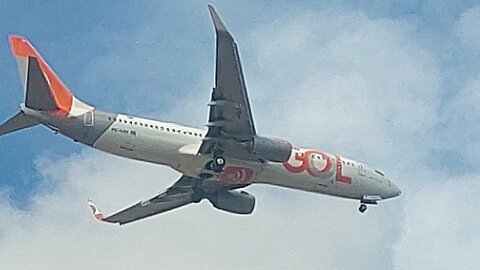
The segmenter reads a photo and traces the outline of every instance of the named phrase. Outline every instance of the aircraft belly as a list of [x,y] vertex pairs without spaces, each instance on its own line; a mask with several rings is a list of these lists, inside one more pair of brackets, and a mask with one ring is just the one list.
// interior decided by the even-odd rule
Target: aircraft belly
[[179,154],[178,149],[185,144],[184,140],[178,138],[178,135],[172,134],[160,134],[156,131],[145,128],[134,128],[120,124],[114,123],[94,144],[95,148],[117,155],[129,158],[170,166],[176,168],[179,163]]
[[202,174],[212,174],[214,176],[208,179],[208,181],[217,182],[221,182],[227,185],[232,184],[250,184],[255,182],[259,174],[262,170],[262,163],[230,158],[226,157],[226,163],[221,174],[215,175],[213,173],[213,172],[206,169],[205,166],[207,162],[211,161],[212,157],[211,155],[202,155],[192,154],[195,152],[185,151],[181,148],[180,163],[178,170],[185,175],[193,177],[197,177]]

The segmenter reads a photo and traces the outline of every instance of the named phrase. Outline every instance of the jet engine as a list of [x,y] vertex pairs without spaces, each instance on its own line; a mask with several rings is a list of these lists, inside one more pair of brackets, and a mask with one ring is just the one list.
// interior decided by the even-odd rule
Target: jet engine
[[253,212],[255,205],[255,197],[244,191],[224,190],[226,191],[221,191],[214,194],[208,197],[208,199],[213,206],[218,209],[232,213],[239,214],[250,214]]
[[291,143],[283,139],[271,138],[257,136],[253,138],[253,142],[250,146],[250,152],[256,154],[263,159],[274,162],[284,162],[288,160],[292,152],[293,147],[292,147]]

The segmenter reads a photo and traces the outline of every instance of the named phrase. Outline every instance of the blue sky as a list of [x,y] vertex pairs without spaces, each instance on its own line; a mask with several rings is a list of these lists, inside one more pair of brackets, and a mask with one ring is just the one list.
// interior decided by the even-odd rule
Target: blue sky
[[[474,212],[480,206],[476,195],[480,188],[480,172],[476,166],[480,159],[480,91],[480,7],[476,1],[212,1],[238,42],[257,128],[260,133],[284,137],[299,145],[344,154],[381,168],[405,190],[402,198],[371,209],[366,217],[356,216],[356,203],[270,187],[252,187],[259,203],[254,217],[245,219],[213,214],[206,205],[176,213],[117,232],[130,241],[146,241],[146,246],[157,247],[158,243],[134,230],[146,230],[176,247],[161,249],[166,253],[176,250],[198,257],[199,266],[214,268],[290,267],[310,269],[320,266],[327,268],[347,269],[355,265],[365,269],[473,269],[480,267],[471,251],[480,248],[480,242],[475,239],[480,223]],[[205,1],[119,1],[112,3],[88,1],[63,1],[59,3],[0,1],[0,76],[2,96],[0,100],[0,119],[7,119],[17,111],[22,98],[22,90],[7,38],[12,33],[26,36],[78,98],[102,109],[202,126],[207,118],[207,104],[214,78],[214,34]],[[60,265],[71,268],[73,254],[89,244],[82,238],[93,230],[103,233],[102,240],[117,241],[110,229],[93,224],[79,205],[86,196],[96,196],[109,210],[114,211],[164,188],[178,176],[169,170],[116,158],[87,149],[40,126],[0,138],[0,163],[2,167],[0,216],[8,217],[6,225],[0,226],[0,250],[21,258],[23,246],[38,247],[38,257],[31,259],[46,269],[53,263],[40,250],[48,239],[54,249],[62,247],[62,238],[76,243]],[[209,228],[202,232],[211,245],[195,242],[190,246],[183,246],[161,233],[178,234],[173,219],[188,224],[193,220]],[[250,248],[239,243],[246,238],[261,251],[239,266],[229,262],[233,255],[224,252],[222,263],[216,264],[213,256],[191,251],[199,248],[216,253],[218,247]],[[104,266],[115,266],[115,258],[102,253],[100,244],[93,252],[84,252],[85,258],[104,259]],[[137,256],[146,266],[156,265],[158,258],[149,253]],[[113,254],[129,254],[133,249],[118,242]],[[203,219],[207,218],[236,232],[234,236],[218,227],[213,228]],[[341,249],[352,254],[349,263],[332,251]],[[71,221],[51,221],[57,214],[67,215]],[[260,242],[253,237],[259,230],[268,240]],[[39,243],[15,237],[23,233]],[[229,244],[222,242],[215,230],[220,230]],[[192,233],[197,229],[183,224],[181,228]],[[192,268],[186,261],[179,268]],[[78,230],[75,221],[87,228]],[[55,205],[58,213],[45,206]],[[268,264],[278,257],[287,259]],[[277,226],[278,230],[269,230],[266,226]],[[87,261],[77,267],[88,267]],[[374,248],[366,250],[362,243]],[[340,240],[355,242],[347,245]]]

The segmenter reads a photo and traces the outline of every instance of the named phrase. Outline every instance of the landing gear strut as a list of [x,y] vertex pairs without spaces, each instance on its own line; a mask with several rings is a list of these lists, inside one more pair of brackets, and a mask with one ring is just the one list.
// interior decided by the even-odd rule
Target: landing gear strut
[[362,203],[359,207],[359,209],[358,209],[360,213],[364,213],[367,209],[367,205]]

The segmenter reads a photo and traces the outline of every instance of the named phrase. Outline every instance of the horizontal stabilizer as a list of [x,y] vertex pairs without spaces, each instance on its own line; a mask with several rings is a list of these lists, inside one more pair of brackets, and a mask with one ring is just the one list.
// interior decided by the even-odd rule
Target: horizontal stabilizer
[[21,112],[20,112],[8,120],[3,124],[0,127],[0,136],[19,130],[31,127],[36,125],[39,124],[38,120]]

